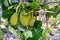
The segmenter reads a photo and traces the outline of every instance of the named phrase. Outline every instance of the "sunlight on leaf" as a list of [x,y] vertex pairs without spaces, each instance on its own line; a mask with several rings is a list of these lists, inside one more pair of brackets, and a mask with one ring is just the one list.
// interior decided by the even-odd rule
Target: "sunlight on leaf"
[[3,37],[3,34],[1,30],[0,31],[0,39],[4,38]]
[[7,0],[4,0],[4,4],[7,8],[9,5]]
[[56,17],[54,21],[52,21],[51,25],[57,24],[56,23],[60,18],[60,12]]
[[12,0],[8,0],[10,4],[12,4]]
[[23,34],[25,37],[26,38],[32,37],[32,32],[28,30],[23,33]]
[[17,35],[16,31],[13,27],[9,26],[8,28],[11,33],[15,35]]

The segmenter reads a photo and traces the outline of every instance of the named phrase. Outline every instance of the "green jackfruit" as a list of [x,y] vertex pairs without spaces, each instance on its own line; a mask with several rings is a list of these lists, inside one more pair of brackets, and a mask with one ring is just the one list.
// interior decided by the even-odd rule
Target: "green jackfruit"
[[18,15],[19,14],[15,13],[11,16],[10,20],[10,24],[13,26],[17,26],[16,25],[18,21]]
[[30,18],[30,14],[26,15],[23,15],[23,13],[20,13],[20,24],[21,22],[22,26],[26,26],[27,27],[29,23],[31,16]]
[[34,26],[35,19],[33,18],[32,17],[29,23],[29,26]]

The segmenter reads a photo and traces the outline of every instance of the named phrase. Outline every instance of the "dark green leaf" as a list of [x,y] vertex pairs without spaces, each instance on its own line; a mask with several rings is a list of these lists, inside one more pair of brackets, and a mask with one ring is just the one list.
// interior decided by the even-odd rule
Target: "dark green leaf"
[[13,8],[12,10],[6,10],[5,8],[5,11],[2,11],[2,17],[4,18],[8,18],[9,19],[14,12]]
[[28,2],[32,3],[34,1],[32,0],[28,0]]
[[0,0],[0,4],[3,4],[4,2],[4,0]]
[[34,26],[32,30],[31,29],[33,37],[28,39],[29,40],[38,40],[42,34],[42,30],[43,31],[41,27],[42,26],[42,22],[40,20],[36,20],[34,24]]
[[36,27],[40,28],[42,26],[42,22],[40,20],[36,20],[34,24],[34,27]]
[[48,4],[44,4],[44,8],[49,9],[49,8]]
[[49,9],[49,8],[48,4],[40,4],[39,3],[40,7],[44,8]]
[[39,8],[39,4],[35,2],[33,2],[28,6],[33,10],[35,10]]
[[42,28],[34,28],[31,30],[32,32],[33,37],[28,39],[29,40],[38,40],[42,34]]

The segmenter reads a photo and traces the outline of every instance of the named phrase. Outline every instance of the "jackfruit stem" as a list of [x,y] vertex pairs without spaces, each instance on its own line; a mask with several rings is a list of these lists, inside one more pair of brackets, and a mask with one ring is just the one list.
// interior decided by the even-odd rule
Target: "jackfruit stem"
[[22,2],[22,0],[20,0],[19,3],[16,8],[16,13],[18,13],[18,10]]

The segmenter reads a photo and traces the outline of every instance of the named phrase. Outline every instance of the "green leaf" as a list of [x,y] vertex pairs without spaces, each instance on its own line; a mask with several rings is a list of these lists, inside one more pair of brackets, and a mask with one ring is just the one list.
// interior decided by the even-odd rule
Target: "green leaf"
[[32,32],[33,37],[28,39],[29,40],[38,40],[42,34],[42,30],[43,32],[42,28],[35,28],[35,27],[31,30]]
[[21,26],[20,22],[18,22],[17,26],[19,31],[20,31],[24,32],[25,30],[25,28]]
[[52,21],[51,25],[57,24],[56,23],[60,18],[60,12],[56,17],[54,21]]
[[0,31],[0,39],[4,38],[3,37],[3,34],[1,30]]
[[4,2],[4,0],[0,0],[0,4],[3,4]]
[[42,33],[42,39],[44,40],[48,40],[47,33],[47,31],[45,29]]
[[5,11],[2,11],[2,17],[6,19],[7,17],[9,19],[14,12],[13,8],[12,10],[6,10],[5,8]]
[[12,5],[12,0],[8,0],[11,5]]
[[36,20],[34,23],[34,27],[41,28],[42,24],[43,23],[39,20]]
[[32,0],[28,0],[29,3],[30,1],[30,3],[34,1]]
[[34,10],[39,8],[39,4],[35,2],[33,2],[30,4],[30,8]]
[[8,6],[8,9],[12,9],[13,7],[14,6],[10,6],[9,8]]
[[49,8],[48,4],[44,4],[44,8],[49,9]]
[[0,4],[1,4],[1,0],[0,0]]
[[16,30],[12,27],[9,25],[8,29],[13,35],[17,35]]
[[32,31],[33,37],[28,39],[29,40],[37,40],[41,37],[39,36],[42,36],[42,33],[43,29],[41,28],[42,24],[43,23],[39,20],[36,20],[34,24],[34,26],[31,31]]
[[7,0],[4,0],[4,4],[7,8],[9,5]]
[[40,7],[44,8],[49,9],[49,8],[48,4],[40,4],[39,3]]
[[32,37],[32,32],[29,30],[25,31],[23,34],[25,37],[26,38]]

